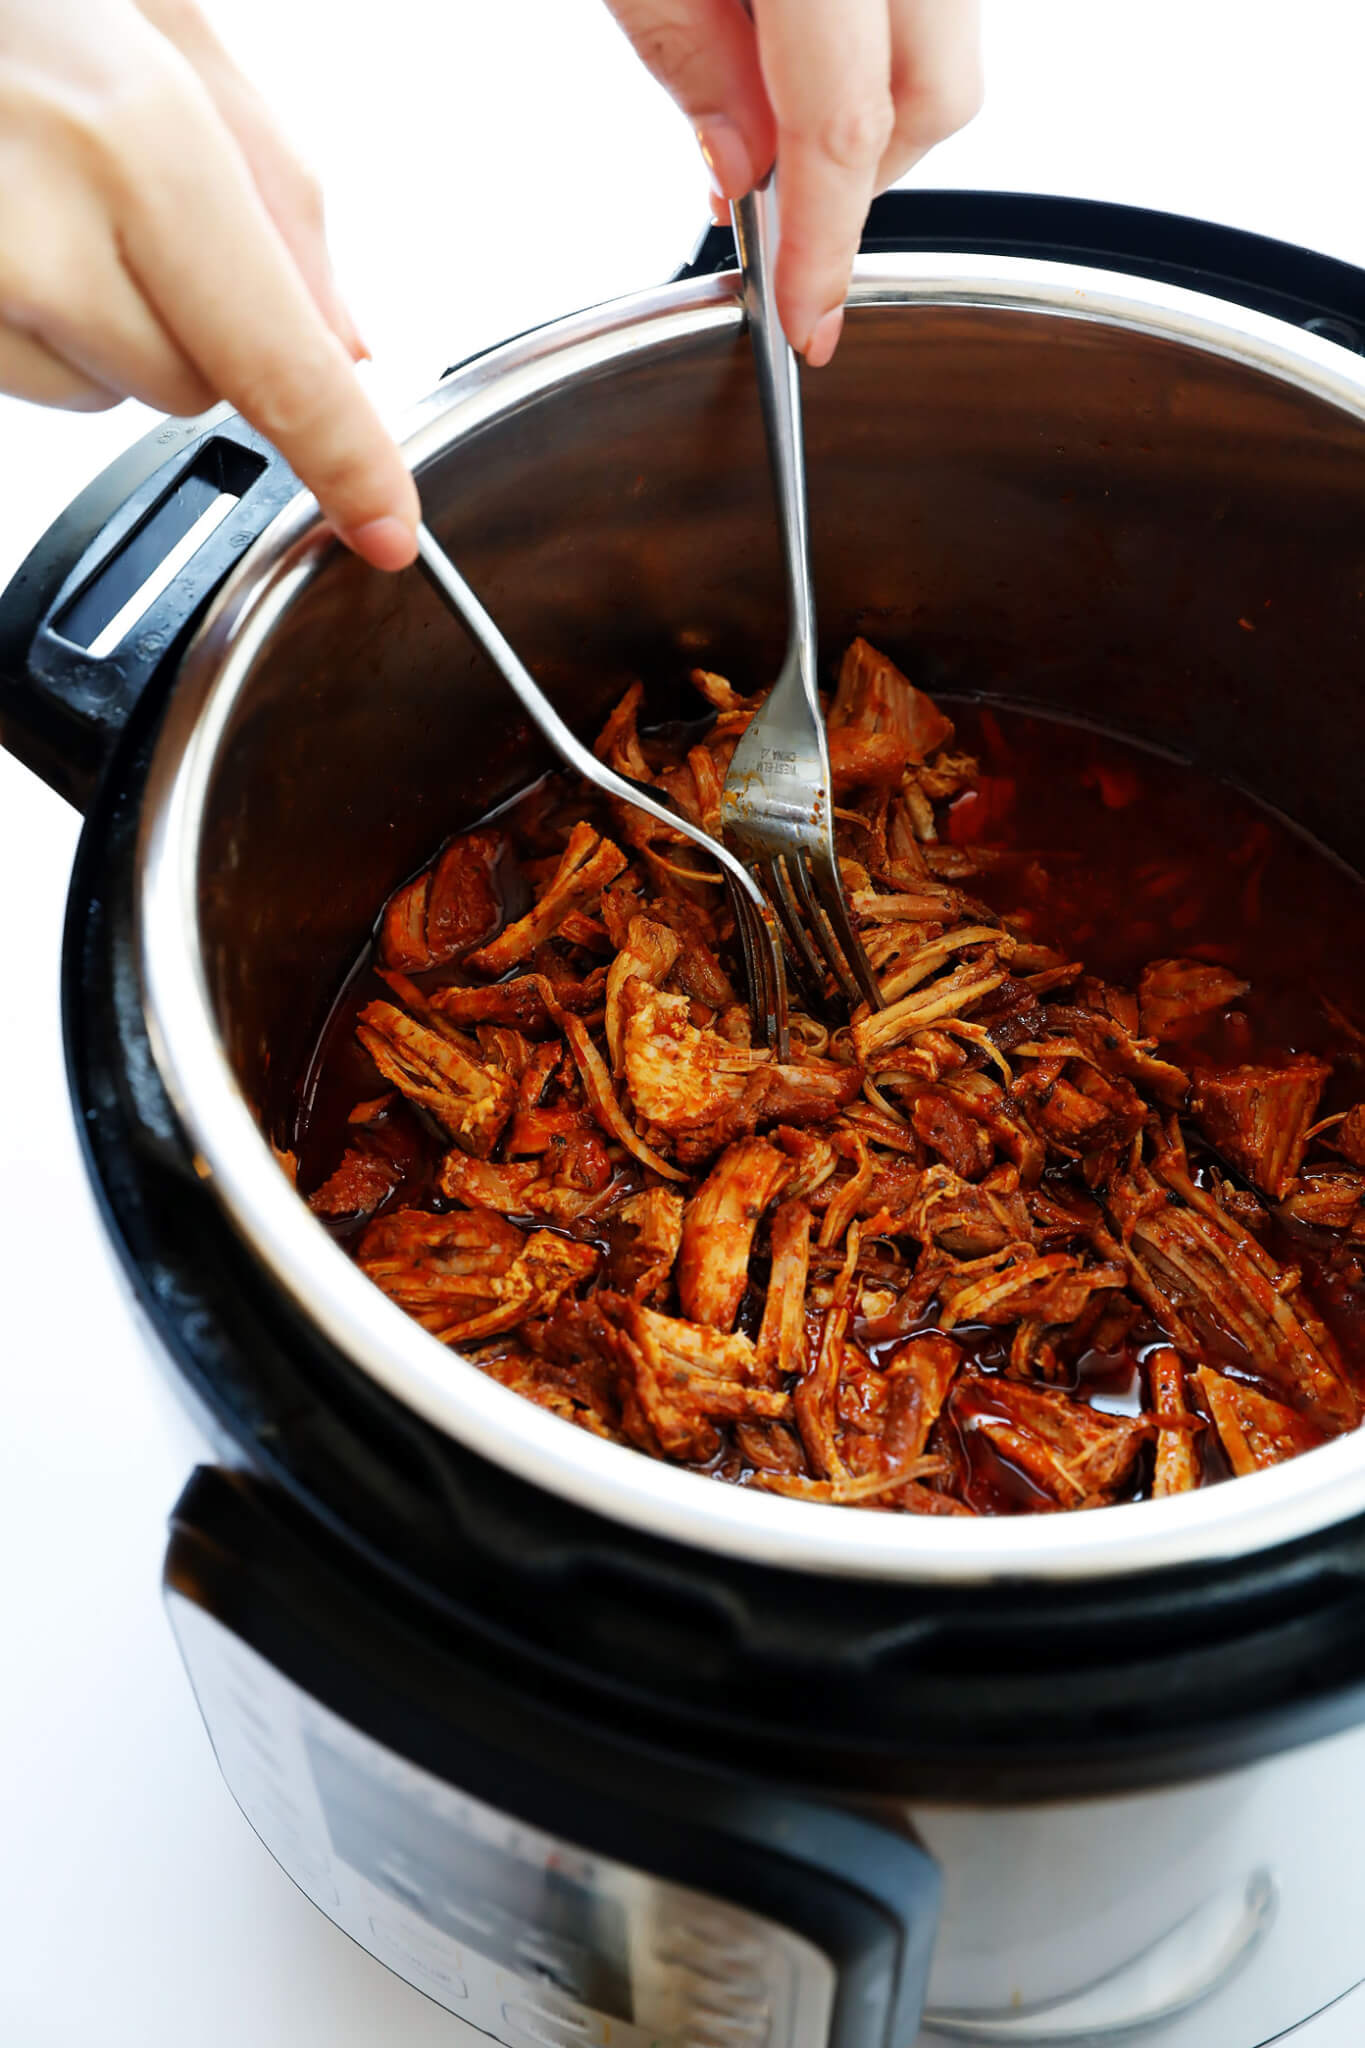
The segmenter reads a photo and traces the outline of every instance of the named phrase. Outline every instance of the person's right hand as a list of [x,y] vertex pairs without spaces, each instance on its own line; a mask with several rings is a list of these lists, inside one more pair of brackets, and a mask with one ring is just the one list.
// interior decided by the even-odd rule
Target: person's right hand
[[781,232],[775,278],[778,307],[789,340],[814,368],[828,362],[838,341],[850,272],[870,200],[976,113],[982,94],[977,0],[751,0],[607,0],[646,65],[693,123],[719,197],[730,202],[744,195],[778,161]]
[[379,568],[399,568],[414,559],[419,501],[408,467],[353,373],[365,350],[331,280],[318,189],[287,149],[264,106],[188,0],[0,0],[0,390],[53,406],[100,410],[129,395],[170,413],[189,416],[224,398],[278,447],[347,544]]

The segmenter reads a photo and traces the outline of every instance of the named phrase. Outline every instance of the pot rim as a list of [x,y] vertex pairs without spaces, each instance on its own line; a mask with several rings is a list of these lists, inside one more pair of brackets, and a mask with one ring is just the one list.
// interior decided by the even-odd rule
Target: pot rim
[[[196,932],[199,828],[219,746],[255,658],[335,547],[310,494],[300,492],[257,540],[225,584],[187,649],[154,751],[144,795],[136,864],[139,971],[152,1054],[191,1151],[194,1169],[271,1277],[345,1355],[397,1399],[474,1452],[581,1507],[659,1537],[779,1568],[925,1584],[1085,1581],[1205,1565],[1281,1546],[1365,1513],[1365,1428],[1267,1471],[1203,1492],[1077,1514],[974,1520],[891,1515],[786,1499],[712,1481],[583,1432],[463,1363],[369,1282],[290,1186],[246,1105],[214,1020]],[[946,254],[860,257],[849,298],[852,307],[929,304],[997,308],[1148,333],[1249,366],[1365,421],[1365,363],[1346,349],[1270,317],[1180,288],[1082,266]],[[471,433],[566,382],[670,343],[740,327],[736,276],[688,280],[610,302],[515,338],[452,374],[408,418],[400,438],[414,471]]]

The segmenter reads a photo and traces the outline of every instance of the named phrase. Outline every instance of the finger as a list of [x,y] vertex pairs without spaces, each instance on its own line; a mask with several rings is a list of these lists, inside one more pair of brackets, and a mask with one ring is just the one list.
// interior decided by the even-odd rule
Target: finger
[[42,340],[12,327],[0,326],[0,391],[38,405],[77,411],[105,411],[119,402],[121,393],[101,386],[53,352]]
[[608,5],[644,63],[692,122],[715,188],[725,200],[741,198],[771,168],[776,146],[776,132],[760,65],[754,27],[741,0],[608,0]]
[[196,6],[185,0],[137,0],[141,12],[191,63],[245,157],[267,211],[299,268],[320,312],[355,360],[367,359],[370,354],[337,287],[326,239],[323,197],[318,182],[289,148],[258,90],[240,71]]
[[165,329],[121,263],[109,219],[88,191],[60,194],[29,223],[26,245],[31,255],[4,293],[11,320],[91,383],[118,397],[131,396],[159,410],[186,417],[212,406],[217,396]]
[[356,379],[346,350],[321,317],[238,152],[198,80],[189,77],[147,87],[160,104],[146,108],[137,130],[142,147],[127,149],[128,176],[122,197],[123,251],[129,269],[186,355],[213,387],[279,448],[348,545],[380,568],[399,568],[414,559],[419,505],[416,487],[399,451]]
[[877,171],[876,188],[881,191],[900,178],[934,146],[969,123],[980,109],[983,95],[979,0],[890,0],[891,85],[896,127]]
[[326,237],[324,203],[320,184],[296,159],[274,129],[264,107],[251,92],[217,91],[209,80],[211,90],[246,159],[263,202],[326,323],[342,342],[353,361],[367,360],[371,355],[336,281]]
[[61,312],[40,316],[37,330],[55,351],[92,380],[121,397],[130,397],[170,415],[189,418],[212,407],[219,395],[173,341],[116,259],[108,264],[109,285],[97,307],[84,314],[71,301]]
[[891,45],[886,0],[755,0],[762,68],[778,125],[780,236],[775,283],[779,311],[788,338],[814,367],[828,361],[837,341],[850,273],[880,162],[892,134]]

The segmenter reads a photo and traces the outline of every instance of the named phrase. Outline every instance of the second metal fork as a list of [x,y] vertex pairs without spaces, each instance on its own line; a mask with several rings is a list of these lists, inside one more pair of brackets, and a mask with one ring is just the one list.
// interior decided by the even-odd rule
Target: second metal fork
[[[724,837],[764,887],[780,924],[800,979],[821,993],[827,968],[851,1005],[866,1000],[874,1010],[883,1006],[880,990],[854,926],[840,877],[833,832],[833,794],[827,740],[818,698],[815,612],[811,572],[797,363],[778,319],[771,268],[777,225],[773,175],[735,205],[732,214],[781,533],[789,612],[788,646],[776,684],[738,742],[725,783],[720,807]],[[782,1017],[777,1040],[780,1058],[786,1033]]]
[[666,791],[618,773],[583,744],[551,705],[498,626],[424,522],[417,530],[419,564],[438,594],[498,670],[549,743],[572,769],[608,794],[632,804],[672,828],[718,862],[727,891],[743,958],[749,1005],[756,1035],[783,1060],[787,1053],[787,995],[781,948],[762,892],[735,854],[682,814]]

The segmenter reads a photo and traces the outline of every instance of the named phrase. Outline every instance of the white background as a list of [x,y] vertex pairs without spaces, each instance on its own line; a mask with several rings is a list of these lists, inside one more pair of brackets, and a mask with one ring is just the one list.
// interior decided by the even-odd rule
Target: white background
[[[164,1519],[188,1468],[105,1257],[78,1161],[61,1068],[57,999],[60,926],[78,819],[20,768],[0,755],[0,922],[8,957],[0,985],[0,1286],[0,2043],[5,2048],[452,2048],[456,2024],[356,1949],[303,1901],[251,1835],[219,1781],[158,1604]],[[385,403],[401,409],[460,354],[551,315],[665,278],[688,251],[705,216],[705,185],[687,129],[641,72],[596,0],[393,0],[365,7],[292,0],[212,0],[211,13],[326,181],[339,273],[376,358],[373,375]],[[930,157],[912,182],[1069,192],[1185,211],[1280,235],[1365,264],[1365,191],[1360,138],[1365,12],[1347,0],[986,0],[988,106],[974,127]],[[0,400],[0,582],[76,490],[149,420],[134,406],[97,418],[64,418]],[[1365,2038],[1365,1995],[1295,2037],[1295,2048],[1344,2048]]]

